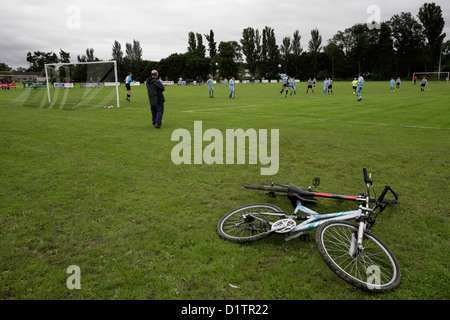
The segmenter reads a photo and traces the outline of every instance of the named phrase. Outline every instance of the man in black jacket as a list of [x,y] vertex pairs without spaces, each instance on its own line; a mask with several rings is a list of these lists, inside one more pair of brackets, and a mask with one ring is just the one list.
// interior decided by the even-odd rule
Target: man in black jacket
[[158,71],[152,69],[151,77],[147,79],[145,83],[146,84],[152,115],[152,120],[154,127],[160,129],[162,124],[162,119],[164,111],[164,105],[165,99],[163,93],[165,89],[163,84],[158,78]]

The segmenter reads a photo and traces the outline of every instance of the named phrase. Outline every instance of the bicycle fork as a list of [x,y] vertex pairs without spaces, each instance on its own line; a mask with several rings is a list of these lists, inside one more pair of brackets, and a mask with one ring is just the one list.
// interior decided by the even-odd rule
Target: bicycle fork
[[363,242],[365,226],[365,222],[360,221],[359,225],[358,232],[354,232],[351,234],[351,238],[349,251],[349,255],[354,258],[363,250],[362,242]]
[[[366,230],[366,217],[367,216],[363,215],[357,220],[359,224],[358,231],[351,234],[351,239],[349,251],[349,255],[354,258],[364,249],[362,243],[363,243],[365,228]],[[371,211],[372,210],[368,208],[364,208],[360,208],[367,211]]]

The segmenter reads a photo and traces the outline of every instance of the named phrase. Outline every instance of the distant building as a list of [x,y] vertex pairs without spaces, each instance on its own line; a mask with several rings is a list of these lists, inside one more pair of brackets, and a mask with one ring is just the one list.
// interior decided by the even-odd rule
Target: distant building
[[0,71],[0,81],[4,79],[8,79],[13,80],[16,82],[26,82],[39,81],[42,79],[41,72],[19,72],[15,71],[11,72],[4,71]]
[[17,72],[13,71],[12,73],[11,71],[12,76],[15,78],[16,82],[27,82],[36,80],[40,80],[37,78],[41,78],[41,72]]

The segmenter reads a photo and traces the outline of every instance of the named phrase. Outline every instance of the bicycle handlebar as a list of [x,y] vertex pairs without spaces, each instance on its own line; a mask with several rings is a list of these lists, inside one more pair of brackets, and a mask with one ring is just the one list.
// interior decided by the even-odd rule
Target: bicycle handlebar
[[367,173],[367,169],[365,168],[363,168],[364,178],[365,183],[368,184],[373,185],[373,182],[371,178]]
[[395,199],[395,201],[392,201],[391,199],[390,203],[396,203],[398,199],[398,196],[390,186],[391,185],[386,185],[383,191],[379,197],[377,199],[379,203],[383,202],[385,196],[388,191],[389,191],[394,195]]
[[[389,185],[386,185],[383,191],[379,197],[374,199],[375,198],[370,198],[370,201],[373,202],[382,203],[386,194],[389,191],[394,195],[395,199],[396,200],[387,200],[383,202],[386,203],[397,203],[398,197],[398,196],[394,191]],[[363,168],[364,178],[365,183],[368,185],[369,185],[373,186],[373,182],[370,176],[369,174],[368,176],[367,169],[365,168]]]

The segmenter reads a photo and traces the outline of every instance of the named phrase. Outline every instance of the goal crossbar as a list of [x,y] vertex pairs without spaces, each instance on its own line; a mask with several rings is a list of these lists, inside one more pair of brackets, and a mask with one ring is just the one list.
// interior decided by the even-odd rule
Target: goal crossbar
[[119,95],[119,90],[118,88],[119,86],[117,70],[117,62],[116,60],[113,60],[109,61],[95,61],[87,62],[65,63],[58,63],[46,64],[44,65],[46,81],[47,92],[48,98],[48,102],[51,103],[51,100],[49,84],[49,79],[48,74],[47,67],[52,66],[59,67],[71,65],[79,65],[98,64],[113,63],[114,65],[114,74],[116,91],[117,107],[118,108],[120,108]]

